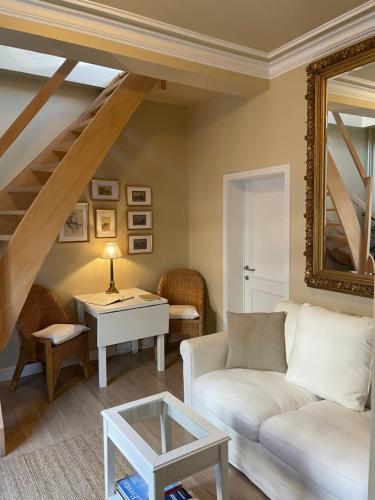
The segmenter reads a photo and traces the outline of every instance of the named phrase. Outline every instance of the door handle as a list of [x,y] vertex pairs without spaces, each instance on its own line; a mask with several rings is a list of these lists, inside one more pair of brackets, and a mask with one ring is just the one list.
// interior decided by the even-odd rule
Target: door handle
[[248,264],[247,266],[246,264],[243,269],[243,270],[251,272],[254,272],[255,270],[255,268],[249,268]]

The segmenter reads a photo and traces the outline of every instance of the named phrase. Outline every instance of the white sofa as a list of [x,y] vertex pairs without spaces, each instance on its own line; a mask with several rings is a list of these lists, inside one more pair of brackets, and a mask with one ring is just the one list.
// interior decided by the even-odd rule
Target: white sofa
[[[229,454],[230,462],[240,470],[270,498],[280,500],[338,499],[347,500],[366,500],[368,496],[369,453],[370,439],[370,411],[353,411],[331,401],[321,399],[312,393],[285,380],[285,374],[267,371],[258,371],[243,369],[226,369],[228,346],[227,332],[220,333],[183,341],[180,348],[183,361],[184,397],[187,404],[230,435]],[[285,302],[277,306],[275,310],[286,310],[285,336],[287,360],[292,347],[300,305]]]

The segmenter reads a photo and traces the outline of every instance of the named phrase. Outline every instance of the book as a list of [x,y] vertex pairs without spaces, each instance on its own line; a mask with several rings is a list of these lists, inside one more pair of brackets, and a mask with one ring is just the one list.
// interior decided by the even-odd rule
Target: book
[[[116,482],[116,490],[123,500],[149,500],[148,491],[148,487],[146,483],[138,473],[133,473]],[[165,494],[165,500],[185,500],[192,499],[192,495],[183,488],[181,482],[176,482],[164,488]]]
[[161,297],[158,295],[150,293],[147,294],[139,295],[139,298],[143,299],[141,300],[150,301],[161,300]]
[[106,306],[120,302],[123,302],[134,298],[134,296],[128,297],[121,294],[114,294],[99,293],[95,294],[90,294],[86,296],[81,296],[79,300],[86,302],[90,304],[102,306]]

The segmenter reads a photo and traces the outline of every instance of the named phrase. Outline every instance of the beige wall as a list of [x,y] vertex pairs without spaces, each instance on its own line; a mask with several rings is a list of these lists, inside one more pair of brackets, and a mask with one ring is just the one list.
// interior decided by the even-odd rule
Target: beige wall
[[[119,202],[90,202],[90,241],[86,243],[55,244],[40,272],[37,281],[53,289],[62,303],[70,313],[74,313],[72,295],[104,290],[108,287],[109,273],[109,262],[98,258],[104,243],[111,240],[95,238],[93,212],[95,208],[116,208],[118,216],[118,242],[126,258],[115,262],[115,276],[117,285],[122,288],[138,286],[154,291],[161,272],[171,267],[188,265],[188,190],[186,128],[186,109],[177,106],[160,104],[146,101],[139,108],[97,172],[95,178],[120,179],[121,197]],[[126,256],[127,242],[125,192],[125,184],[148,185],[152,187],[154,226],[152,232],[154,239],[154,252],[149,254]],[[17,339],[15,334],[9,345],[0,355],[0,369],[15,365],[18,349]],[[59,114],[46,116],[47,122],[59,131],[62,127]],[[61,110],[69,104],[65,98],[66,93],[81,93],[80,89],[70,87],[61,91],[64,102]],[[80,98],[74,97],[74,102],[85,103],[87,96],[91,98],[92,90]],[[89,190],[82,194],[80,201],[89,201]],[[37,128],[27,133],[34,137],[38,137]],[[4,161],[6,170],[11,172],[13,166]],[[7,98],[17,101],[16,91]],[[0,181],[4,178],[1,172]],[[64,116],[68,114],[65,109]]]
[[304,138],[306,131],[305,71],[300,68],[271,81],[270,90],[248,100],[221,95],[196,106],[190,110],[188,151],[189,173],[189,243],[190,266],[202,272],[208,287],[208,331],[221,328],[223,303],[222,244],[223,216],[222,187],[224,173],[248,170],[289,163],[291,167],[291,264],[290,288],[291,300],[308,302],[355,313],[372,315],[371,301],[358,297],[308,288],[304,283],[305,258],[303,254],[305,246],[305,184],[304,180],[305,170],[306,144]]

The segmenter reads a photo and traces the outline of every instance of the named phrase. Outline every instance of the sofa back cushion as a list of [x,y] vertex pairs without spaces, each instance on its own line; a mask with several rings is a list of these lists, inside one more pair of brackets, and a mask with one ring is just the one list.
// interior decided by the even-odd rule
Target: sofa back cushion
[[282,300],[277,303],[274,309],[275,312],[283,311],[286,312],[286,316],[284,328],[285,334],[285,344],[286,358],[288,363],[289,358],[294,342],[297,324],[298,316],[302,306],[302,304],[295,303],[287,300]]
[[369,391],[373,336],[373,322],[372,318],[353,316],[304,304],[299,313],[294,344],[290,355],[286,380],[296,384],[312,392],[322,398],[334,401],[352,410],[363,411],[365,406]]

